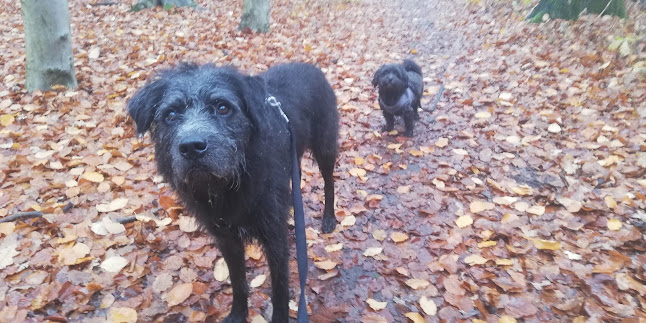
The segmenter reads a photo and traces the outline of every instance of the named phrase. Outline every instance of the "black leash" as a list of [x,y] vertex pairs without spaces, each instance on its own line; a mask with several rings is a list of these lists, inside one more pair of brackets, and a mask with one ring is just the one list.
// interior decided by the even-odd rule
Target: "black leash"
[[269,96],[266,100],[268,104],[278,109],[282,117],[286,120],[291,141],[292,161],[292,188],[294,212],[295,233],[297,260],[300,286],[300,297],[298,305],[297,323],[308,323],[306,300],[305,295],[305,287],[307,279],[308,264],[306,238],[305,234],[304,213],[300,183],[300,166],[297,154],[295,133],[291,130],[291,125],[288,118],[283,111],[280,104],[274,96]]

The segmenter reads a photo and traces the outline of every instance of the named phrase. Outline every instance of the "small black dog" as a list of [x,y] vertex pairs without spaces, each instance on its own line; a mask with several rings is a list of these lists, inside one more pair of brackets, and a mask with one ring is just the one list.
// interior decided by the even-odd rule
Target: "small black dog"
[[378,87],[379,93],[379,103],[387,124],[381,129],[384,131],[391,131],[394,127],[394,115],[401,115],[404,119],[406,131],[404,136],[413,137],[414,121],[419,119],[418,108],[421,108],[421,101],[423,90],[423,80],[421,68],[411,60],[407,59],[401,64],[387,64],[380,67],[375,74],[372,82],[373,86]]
[[128,103],[128,113],[134,118],[139,135],[149,130],[155,145],[155,156],[159,172],[178,194],[187,210],[194,215],[202,226],[212,233],[229,269],[233,293],[232,310],[224,322],[245,322],[248,311],[247,299],[249,294],[245,272],[244,243],[257,239],[263,246],[270,269],[272,286],[273,322],[287,322],[289,297],[288,262],[289,255],[287,219],[290,204],[291,144],[288,125],[281,115],[280,109],[270,104],[276,99],[289,119],[294,132],[299,161],[306,148],[311,149],[324,179],[325,205],[321,230],[327,234],[335,229],[333,171],[337,157],[338,115],[335,94],[322,72],[314,66],[300,63],[275,66],[259,76],[245,76],[230,68],[218,68],[212,65],[185,64],[163,72],[136,93]]

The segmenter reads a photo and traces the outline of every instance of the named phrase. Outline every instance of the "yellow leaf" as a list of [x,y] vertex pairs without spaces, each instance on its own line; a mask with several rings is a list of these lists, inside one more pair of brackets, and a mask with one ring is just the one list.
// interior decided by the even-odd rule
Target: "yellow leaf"
[[330,253],[333,252],[341,250],[343,246],[343,243],[339,243],[335,244],[327,245],[325,248],[326,252]]
[[426,298],[428,297],[422,296],[419,301],[420,306],[424,312],[428,315],[432,316],[436,315],[437,311],[437,307],[433,300]]
[[330,270],[336,267],[337,265],[337,263],[333,261],[329,260],[324,260],[326,261],[322,261],[314,262],[315,266],[320,269],[326,270]]
[[482,265],[484,264],[489,260],[477,254],[473,254],[464,258],[465,263],[466,263],[472,266],[475,265]]
[[108,323],[133,323],[137,322],[137,313],[135,309],[131,308],[122,307],[120,308],[110,308],[108,312]]
[[4,223],[0,223],[0,234],[2,234],[6,236],[13,232],[15,228],[15,223],[11,222],[6,222]]
[[487,119],[491,117],[491,113],[487,111],[482,111],[475,114],[475,118],[482,119]]
[[192,294],[193,288],[193,283],[187,283],[179,284],[169,291],[165,298],[167,303],[169,308],[170,307],[180,304],[186,300]]
[[496,259],[496,265],[503,266],[509,266],[514,264],[512,263],[514,263],[512,259]]
[[468,156],[468,152],[466,150],[462,149],[453,149],[453,153],[457,155],[464,156]]
[[400,148],[402,144],[401,143],[397,144],[392,143],[392,144],[387,145],[387,148],[390,149],[396,150]]
[[405,282],[405,283],[410,287],[416,290],[425,288],[430,285],[430,282],[426,281],[428,280],[420,279],[410,279]]
[[490,202],[482,201],[472,201],[470,204],[470,211],[473,213],[479,213],[488,210],[492,210],[495,208],[495,204]]
[[383,249],[382,247],[369,247],[364,251],[363,255],[367,257],[373,257],[381,253]]
[[251,259],[255,260],[259,260],[262,256],[263,252],[262,253],[262,248],[256,244],[247,244],[245,248],[245,252]]
[[365,160],[364,158],[360,157],[355,157],[354,160],[355,165],[359,166],[364,164]]
[[405,186],[400,186],[397,188],[397,192],[401,194],[406,194],[410,192],[411,185],[407,185]]
[[81,262],[79,260],[86,256],[90,252],[90,248],[88,245],[81,243],[76,243],[73,247],[69,247],[61,249],[58,256],[58,260],[60,264],[65,265],[74,265]]
[[473,220],[471,216],[469,215],[465,215],[458,217],[455,221],[456,225],[460,228],[464,228],[471,225],[473,222]]
[[617,155],[612,155],[607,158],[603,160],[598,161],[598,163],[602,166],[607,167],[617,163],[623,160],[624,159]]
[[442,181],[436,178],[435,177],[432,181],[432,182],[437,188],[442,189],[446,187],[445,183]]
[[533,193],[533,189],[527,185],[523,185],[519,186],[516,186],[511,188],[511,191],[516,194],[519,195],[523,196],[526,195],[532,195]]
[[622,227],[622,223],[620,220],[616,219],[610,219],[609,221],[608,219],[607,225],[608,229],[612,231],[617,231],[621,229]]
[[517,323],[516,319],[508,315],[504,315],[499,318],[498,323]]
[[543,215],[545,211],[545,207],[540,205],[535,205],[530,207],[525,211],[528,213],[540,216],[541,215]]
[[121,256],[113,256],[106,259],[101,263],[100,267],[104,270],[108,272],[114,273],[118,273],[119,272],[129,263],[127,259]]
[[356,217],[352,215],[346,215],[341,222],[341,225],[345,227],[346,226],[351,226],[355,224],[356,222]]
[[349,169],[349,173],[353,176],[361,178],[365,177],[367,172],[366,171],[365,169],[359,168],[354,168],[350,170]]
[[409,152],[412,156],[419,157],[420,157],[424,155],[425,154],[421,151],[417,150],[412,150]]
[[392,240],[397,243],[405,241],[409,239],[409,237],[407,234],[399,232],[393,232],[390,237],[391,237]]
[[251,323],[267,323],[267,322],[261,315],[257,315],[251,318]]
[[483,320],[477,319],[472,319],[471,323],[486,323],[488,322]]
[[266,275],[262,274],[260,275],[259,275],[252,280],[249,285],[252,288],[254,288],[262,286],[266,279]]
[[502,197],[495,197],[493,200],[494,203],[502,205],[510,205],[518,201],[518,198],[509,196],[504,196]]
[[642,179],[637,181],[641,186],[646,188],[646,179]]
[[425,321],[424,319],[419,313],[415,312],[409,312],[405,314],[404,315],[408,318],[413,322],[416,323],[425,323]]
[[371,298],[370,298],[366,300],[366,302],[373,310],[378,311],[383,309],[387,306],[387,302],[380,302],[375,300]]
[[537,249],[546,250],[556,250],[560,249],[560,243],[557,241],[552,241],[540,239],[532,239],[533,243]]
[[495,241],[484,241],[477,244],[478,248],[483,248],[495,246],[498,243]]
[[449,143],[448,138],[446,138],[440,137],[435,143],[436,146],[440,148],[446,147]]
[[104,177],[102,174],[95,172],[87,172],[83,174],[83,178],[91,182],[100,183],[104,181]]
[[216,280],[221,282],[226,280],[229,276],[229,271],[225,261],[224,258],[221,258],[216,261],[214,268],[214,277]]
[[617,204],[613,197],[609,195],[606,195],[604,198],[604,200],[608,208],[612,209],[616,208]]
[[108,203],[110,204],[97,204],[96,208],[98,212],[112,212],[121,209],[126,206],[128,202],[128,198],[118,198]]
[[14,122],[15,119],[13,115],[8,114],[4,114],[0,116],[0,124],[4,127],[6,127]]
[[418,51],[415,49],[411,49],[410,52],[411,54],[416,55],[418,54]]

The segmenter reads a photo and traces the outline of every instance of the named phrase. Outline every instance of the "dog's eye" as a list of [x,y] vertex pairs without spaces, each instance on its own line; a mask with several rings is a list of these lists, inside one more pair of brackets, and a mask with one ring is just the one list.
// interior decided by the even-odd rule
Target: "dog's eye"
[[173,110],[171,110],[166,113],[165,118],[166,121],[169,122],[175,121],[177,117],[177,113]]
[[228,105],[224,104],[218,104],[216,109],[215,109],[217,113],[221,115],[225,115],[229,113],[230,112],[230,108]]

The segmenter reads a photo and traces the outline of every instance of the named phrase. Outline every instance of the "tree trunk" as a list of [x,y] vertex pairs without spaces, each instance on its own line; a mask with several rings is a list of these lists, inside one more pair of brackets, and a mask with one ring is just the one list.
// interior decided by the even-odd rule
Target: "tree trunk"
[[37,89],[48,90],[54,85],[62,85],[73,89],[77,84],[74,72],[68,0],[21,0],[21,6],[24,26],[26,55],[26,78],[25,87],[30,92]]
[[164,9],[171,9],[175,7],[185,7],[183,6],[195,7],[197,3],[193,0],[141,0],[131,7],[131,11],[138,11],[156,6],[163,6]]
[[541,22],[544,15],[548,14],[550,19],[554,19],[577,20],[580,14],[587,9],[587,14],[598,14],[618,16],[622,18],[626,18],[626,13],[624,0],[541,0],[537,6],[535,7],[527,18],[533,23],[537,23]]
[[243,13],[239,27],[240,30],[244,30],[248,28],[255,32],[269,32],[270,0],[243,0]]

